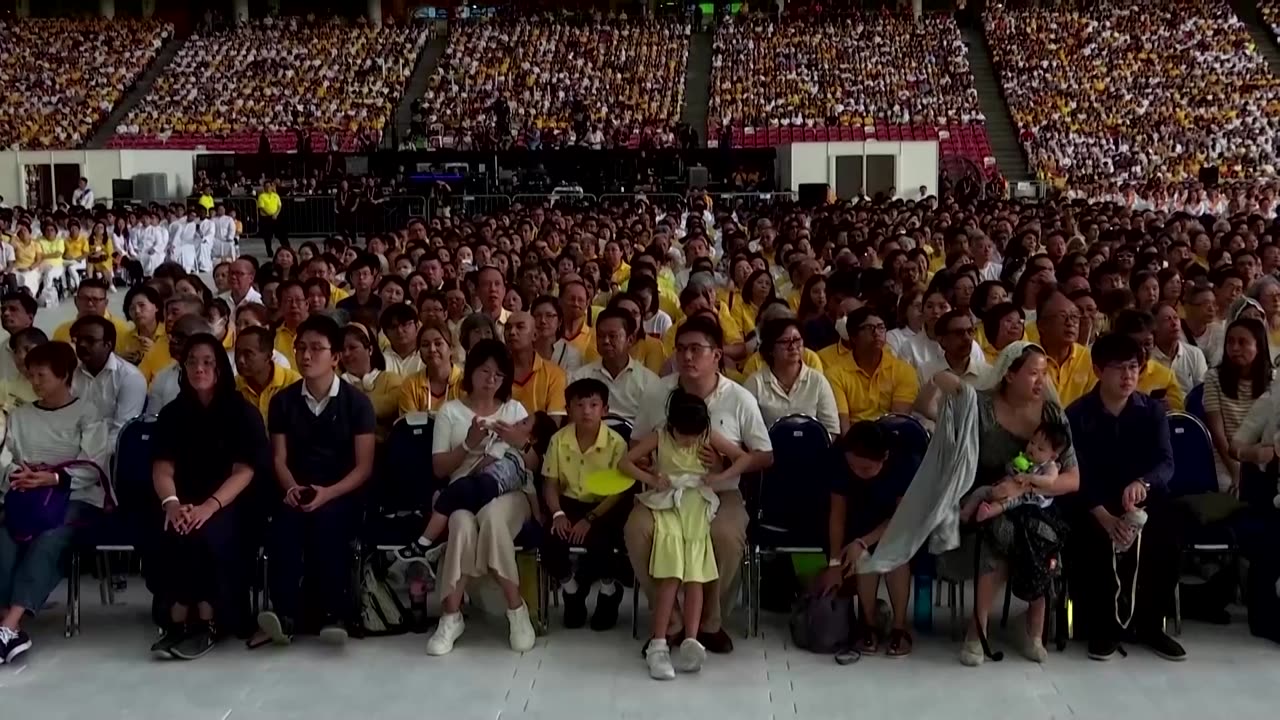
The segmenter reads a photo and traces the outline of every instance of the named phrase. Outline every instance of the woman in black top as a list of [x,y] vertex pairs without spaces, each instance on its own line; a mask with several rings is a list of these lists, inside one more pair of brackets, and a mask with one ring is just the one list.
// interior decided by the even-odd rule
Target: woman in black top
[[260,413],[237,392],[234,376],[222,344],[213,335],[201,334],[189,338],[182,361],[179,396],[161,410],[153,435],[153,485],[164,518],[155,522],[148,562],[148,584],[169,620],[163,636],[152,648],[153,653],[180,659],[196,659],[211,650],[220,633],[215,618],[224,626],[234,622],[243,585],[243,544],[239,531],[251,498],[246,493],[258,468],[267,466],[267,436]]

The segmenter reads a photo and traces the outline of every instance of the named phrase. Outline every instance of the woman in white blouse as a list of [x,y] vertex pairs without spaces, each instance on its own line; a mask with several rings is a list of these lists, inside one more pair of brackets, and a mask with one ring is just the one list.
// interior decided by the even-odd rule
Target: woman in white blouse
[[834,436],[839,434],[840,428],[834,395],[829,383],[821,372],[803,364],[803,342],[797,319],[788,317],[768,320],[760,328],[760,353],[767,365],[748,378],[744,386],[757,401],[766,424],[770,426],[780,418],[793,414],[807,415],[815,418]]

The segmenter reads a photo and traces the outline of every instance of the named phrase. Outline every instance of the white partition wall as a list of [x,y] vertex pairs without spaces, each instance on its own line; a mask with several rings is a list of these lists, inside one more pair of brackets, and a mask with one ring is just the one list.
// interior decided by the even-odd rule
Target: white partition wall
[[829,184],[838,198],[847,199],[863,191],[871,195],[893,188],[897,196],[912,199],[920,197],[920,187],[924,186],[927,194],[936,194],[938,190],[939,160],[938,143],[930,141],[874,142],[803,142],[777,147],[778,178],[780,186],[795,193],[801,185],[813,183]]
[[[168,196],[175,199],[185,197],[193,191],[195,151],[177,150],[78,150],[74,151],[36,151],[0,152],[0,194],[8,205],[27,205],[27,168],[43,166],[48,167],[51,173],[56,166],[74,165],[79,167],[78,175],[86,177],[96,196],[104,199],[113,197],[112,184],[115,179],[129,179],[144,173],[161,173],[167,177]],[[54,194],[68,196],[74,188],[55,183]]]

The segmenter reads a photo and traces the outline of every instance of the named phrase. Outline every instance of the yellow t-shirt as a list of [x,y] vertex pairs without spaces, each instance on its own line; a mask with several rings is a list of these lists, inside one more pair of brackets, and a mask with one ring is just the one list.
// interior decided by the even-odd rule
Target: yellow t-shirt
[[[1141,371],[1136,390],[1151,396],[1162,391],[1162,398],[1166,403],[1168,410],[1180,412],[1185,410],[1185,393],[1172,370],[1168,367],[1150,358]],[[1094,380],[1088,389],[1091,390],[1097,384],[1097,378],[1094,374]]]
[[1053,384],[1057,392],[1061,406],[1065,408],[1092,388],[1096,381],[1092,368],[1090,353],[1088,349],[1078,343],[1073,345],[1068,359],[1060,365],[1052,358],[1047,358],[1047,377]]
[[68,237],[64,242],[64,259],[74,261],[82,259],[88,255],[89,242],[87,236],[79,236],[75,237]]
[[570,335],[566,328],[565,340],[567,344],[577,350],[585,362],[590,362],[599,357],[595,341],[595,330],[593,326],[588,325],[585,319],[576,334]]
[[43,261],[53,267],[61,267],[63,264],[63,257],[65,250],[65,243],[60,237],[51,240],[42,238],[37,241],[41,252],[44,257]]
[[601,422],[596,442],[584,452],[577,441],[575,426],[570,425],[563,428],[552,437],[543,466],[543,476],[556,483],[563,495],[582,502],[595,503],[605,499],[586,491],[585,478],[594,473],[617,468],[627,449],[626,441],[617,433]]
[[291,367],[296,369],[298,366],[294,346],[297,339],[297,332],[282,325],[277,328],[275,333],[274,348],[288,359]]
[[168,366],[173,360],[167,335],[157,338],[152,348],[142,359],[139,368],[149,385],[158,372]]
[[247,383],[244,376],[237,376],[236,381],[237,389],[245,399],[259,410],[265,422],[266,421],[271,400],[277,393],[301,379],[300,375],[296,372],[273,363],[273,374],[267,386],[263,388],[261,392],[255,392]]
[[915,401],[919,389],[917,373],[909,364],[897,358],[886,347],[882,352],[881,361],[875,370],[869,374],[854,362],[851,367],[842,367],[828,373],[836,401],[838,414],[849,418],[850,422],[865,420],[875,420],[890,412],[894,403],[909,405]]
[[338,302],[339,302],[350,297],[350,292],[331,283],[330,286],[330,296],[329,307],[336,307]]
[[661,341],[653,337],[645,336],[630,347],[629,355],[655,374],[660,374],[668,356],[665,352]]
[[432,393],[425,371],[419,372],[404,380],[401,386],[398,402],[399,415],[406,415],[413,412],[424,412],[433,414],[447,401],[464,397],[461,387],[462,369],[453,364],[444,394],[436,395]]
[[[114,317],[108,310],[103,317],[111,322],[116,330],[117,337],[116,342],[117,354],[125,346],[133,332],[131,325]],[[72,340],[70,333],[74,320],[63,323],[56,328],[51,339],[55,341],[71,344]]]
[[281,206],[281,200],[279,194],[274,192],[261,192],[257,197],[257,201],[256,205],[261,214],[275,217],[280,212]]
[[562,416],[566,413],[565,398],[566,375],[557,365],[546,361],[535,353],[532,370],[524,379],[516,378],[512,385],[512,398],[523,404],[530,415],[540,411],[553,416]]
[[41,247],[38,241],[33,240],[25,244],[15,240],[12,244],[15,252],[15,269],[24,271],[32,269],[36,263],[36,259],[40,251]]

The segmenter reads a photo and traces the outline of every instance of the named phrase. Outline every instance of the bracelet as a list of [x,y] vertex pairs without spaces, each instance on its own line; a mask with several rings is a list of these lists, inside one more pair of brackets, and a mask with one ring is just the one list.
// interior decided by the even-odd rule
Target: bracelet
[[838,558],[829,559],[827,566],[829,568],[839,567],[844,563]]
[[218,499],[216,495],[211,495],[210,499],[214,500],[218,505],[220,510],[224,508],[222,501]]
[[161,500],[161,507],[163,508],[171,502],[180,502],[180,499],[175,495],[171,495],[166,497]]
[[553,513],[552,518],[553,521],[561,517],[566,517],[566,512],[560,510]]

